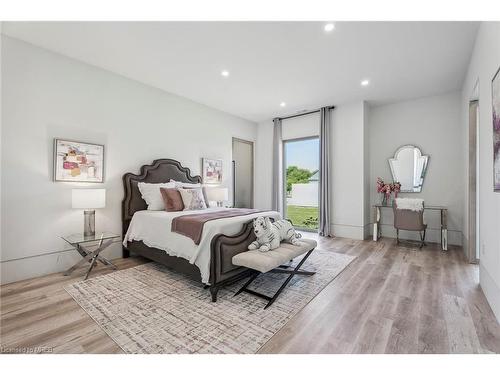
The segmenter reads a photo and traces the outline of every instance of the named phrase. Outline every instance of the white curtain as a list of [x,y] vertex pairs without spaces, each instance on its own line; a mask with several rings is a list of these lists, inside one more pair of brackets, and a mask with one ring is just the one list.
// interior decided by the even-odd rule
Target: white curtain
[[330,125],[331,117],[330,115],[331,107],[324,107],[320,109],[320,148],[319,185],[319,226],[318,233],[322,236],[331,236],[330,209],[331,200],[330,193]]
[[282,217],[284,213],[283,208],[283,185],[282,150],[282,124],[281,119],[277,118],[273,120],[274,124],[273,141],[273,169],[272,202],[272,209],[281,213]]

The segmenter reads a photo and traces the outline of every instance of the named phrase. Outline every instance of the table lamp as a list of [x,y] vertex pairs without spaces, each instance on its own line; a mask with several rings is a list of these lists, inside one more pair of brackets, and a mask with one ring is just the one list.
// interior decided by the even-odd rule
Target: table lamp
[[95,236],[95,208],[105,208],[105,189],[72,189],[72,208],[79,209],[84,209],[84,236]]
[[214,187],[212,188],[207,188],[207,199],[210,201],[216,201],[218,207],[222,207],[223,203],[223,201],[227,201],[228,199],[228,189],[223,187]]

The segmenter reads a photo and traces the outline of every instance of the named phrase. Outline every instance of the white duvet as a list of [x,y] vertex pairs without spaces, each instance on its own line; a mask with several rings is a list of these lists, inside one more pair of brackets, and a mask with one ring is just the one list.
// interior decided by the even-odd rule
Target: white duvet
[[139,211],[134,214],[127,232],[122,243],[126,247],[128,241],[142,241],[148,246],[166,251],[169,255],[181,257],[186,259],[192,264],[196,265],[200,270],[203,283],[208,283],[210,274],[210,244],[214,236],[220,233],[227,235],[234,235],[241,231],[243,224],[259,216],[268,216],[277,219],[281,218],[280,214],[275,211],[266,211],[235,217],[212,220],[205,223],[199,245],[196,245],[192,239],[180,234],[171,231],[171,222],[175,217],[187,214],[213,212],[227,209],[214,207],[203,210],[191,211],[168,212],[164,211]]

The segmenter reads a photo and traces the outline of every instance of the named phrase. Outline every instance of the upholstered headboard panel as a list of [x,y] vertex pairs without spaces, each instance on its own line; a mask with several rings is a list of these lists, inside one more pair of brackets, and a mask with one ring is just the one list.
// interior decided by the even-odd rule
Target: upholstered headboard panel
[[123,177],[124,190],[125,194],[122,204],[122,213],[123,235],[127,232],[128,226],[133,215],[136,211],[147,209],[147,206],[140,193],[138,186],[138,182],[155,183],[169,182],[171,178],[177,181],[193,183],[201,183],[201,176],[191,176],[190,169],[182,166],[178,161],[171,159],[159,159],[154,161],[151,165],[143,165],[140,170],[140,174],[127,173]]

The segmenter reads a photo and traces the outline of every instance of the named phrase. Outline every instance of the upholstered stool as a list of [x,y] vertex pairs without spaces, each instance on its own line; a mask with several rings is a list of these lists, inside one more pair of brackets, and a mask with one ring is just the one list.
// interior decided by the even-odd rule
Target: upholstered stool
[[[241,266],[258,271],[234,294],[237,295],[243,291],[267,300],[268,302],[264,309],[272,305],[290,281],[296,275],[303,275],[310,276],[316,273],[302,270],[300,268],[316,247],[318,242],[308,239],[301,239],[299,245],[294,245],[286,243],[282,243],[278,248],[265,252],[261,252],[258,250],[251,250],[237,254],[232,259],[233,265]],[[282,273],[290,274],[274,295],[271,297],[247,288],[260,274],[269,272]],[[291,260],[303,254],[306,254],[295,268],[283,265]]]

